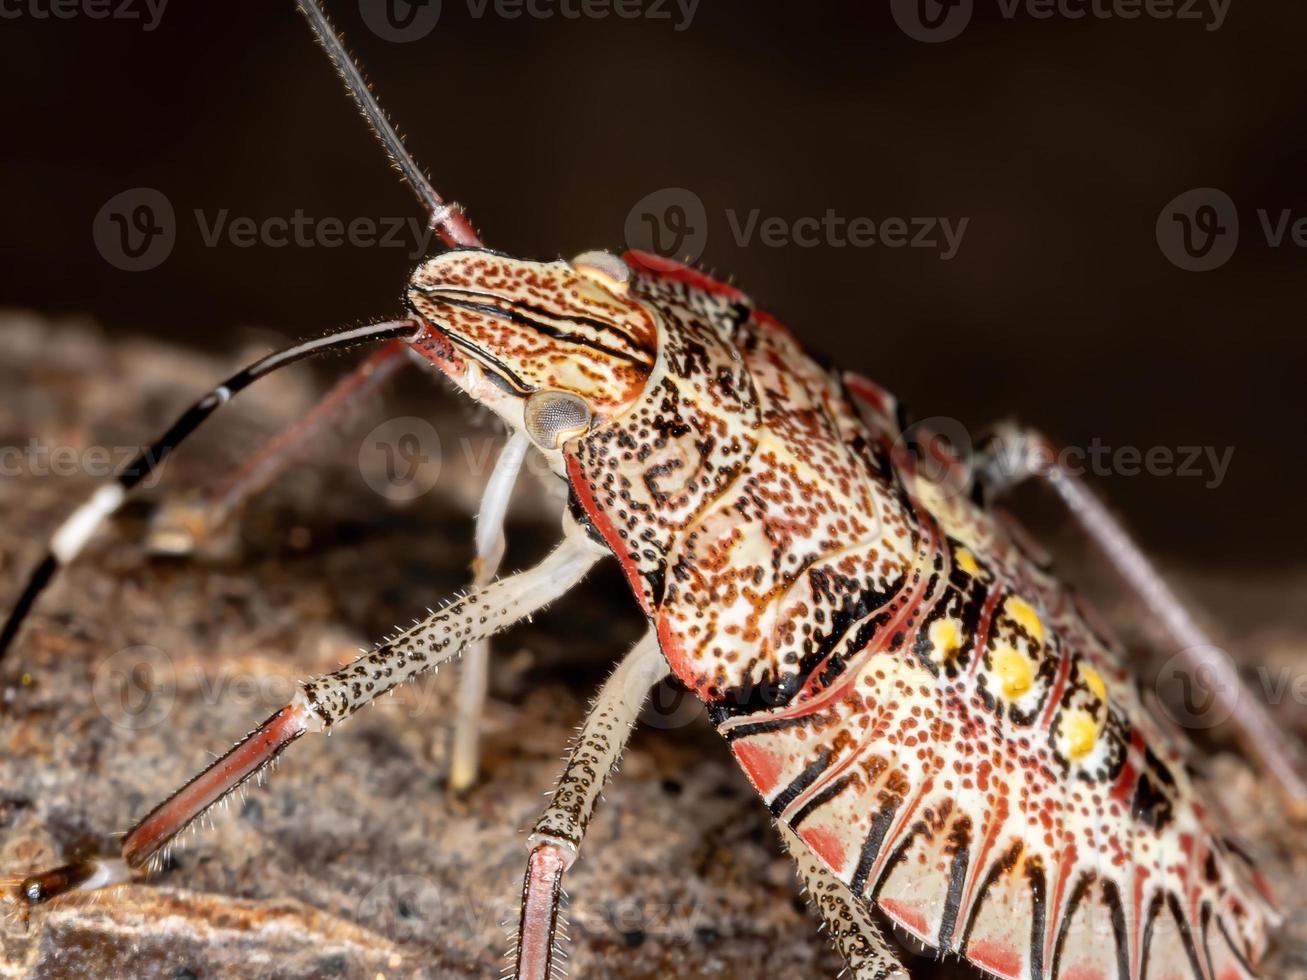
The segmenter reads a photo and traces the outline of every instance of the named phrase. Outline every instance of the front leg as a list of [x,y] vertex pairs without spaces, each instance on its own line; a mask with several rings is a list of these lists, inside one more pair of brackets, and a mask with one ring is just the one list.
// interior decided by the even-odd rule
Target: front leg
[[563,542],[536,567],[503,579],[458,599],[351,663],[304,683],[291,701],[148,814],[124,836],[117,858],[91,859],[25,877],[8,899],[29,907],[74,890],[91,890],[126,881],[146,866],[186,828],[248,780],[257,777],[293,743],[308,733],[329,732],[364,705],[458,655],[467,645],[491,635],[534,612],[570,590],[604,553],[583,531],[573,526]]
[[1300,820],[1307,819],[1307,782],[1301,748],[1279,728],[1258,698],[1246,688],[1230,660],[1218,653],[1216,645],[1113,514],[1078,477],[1059,464],[1056,447],[1041,434],[1009,424],[999,427],[977,457],[975,475],[984,493],[998,495],[1031,478],[1039,478],[1052,488],[1077,522],[1169,636],[1177,648],[1185,673],[1202,679],[1214,698],[1214,711],[1229,718],[1242,747],[1275,782],[1292,816]]

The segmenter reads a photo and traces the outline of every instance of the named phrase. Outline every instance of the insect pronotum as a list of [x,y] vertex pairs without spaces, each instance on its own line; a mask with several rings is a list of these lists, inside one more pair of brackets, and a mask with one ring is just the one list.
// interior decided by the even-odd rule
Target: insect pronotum
[[[303,684],[291,702],[151,812],[124,836],[120,853],[25,876],[11,898],[26,905],[130,880],[188,825],[307,734],[328,731],[381,694],[464,652],[473,660],[458,695],[461,730],[473,732],[484,687],[484,640],[566,592],[603,557],[614,557],[648,620],[648,630],[604,684],[530,841],[513,969],[524,980],[544,980],[560,970],[556,930],[561,883],[649,688],[670,675],[698,696],[771,813],[832,936],[858,980],[907,976],[886,926],[1007,980],[1140,980],[1144,977],[1231,980],[1255,977],[1278,917],[1248,861],[1228,845],[1174,743],[1131,685],[1116,642],[1092,628],[1068,591],[988,509],[987,498],[1028,477],[1044,478],[1182,648],[1201,652],[1207,639],[1103,505],[1053,462],[1046,443],[1027,431],[1003,427],[968,467],[938,437],[906,426],[895,399],[866,379],[821,368],[786,328],[738,289],[657,255],[588,252],[569,261],[531,262],[486,251],[460,208],[443,201],[408,154],[315,1],[300,4],[325,50],[449,250],[422,263],[409,281],[405,316],[304,343],[258,361],[201,397],[153,446],[60,526],[0,634],[0,654],[13,644],[37,596],[135,487],[214,411],[263,375],[322,350],[382,342],[366,376],[414,352],[504,421],[512,433],[488,486],[477,529],[478,570],[474,589],[352,663]],[[496,580],[504,506],[527,448],[538,450],[570,492],[561,544],[534,569]],[[1223,662],[1193,654],[1189,666],[1220,674],[1245,748],[1275,779],[1294,813],[1307,813],[1307,791],[1294,754]],[[297,432],[322,423],[361,383],[358,375],[338,388]],[[474,768],[475,739],[465,737],[454,762],[465,784]]]

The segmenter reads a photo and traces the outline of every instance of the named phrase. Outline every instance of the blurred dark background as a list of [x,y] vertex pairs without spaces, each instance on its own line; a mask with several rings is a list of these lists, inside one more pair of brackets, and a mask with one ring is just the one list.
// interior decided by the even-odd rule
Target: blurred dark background
[[[1307,339],[1300,321],[1307,250],[1267,245],[1256,211],[1307,217],[1303,41],[1307,7],[1291,1],[1188,7],[1198,19],[1004,15],[998,0],[977,0],[965,31],[941,44],[915,40],[880,3],[701,2],[690,21],[669,1],[667,18],[506,18],[475,0],[444,0],[438,24],[422,39],[400,44],[378,35],[356,0],[331,4],[332,13],[438,190],[465,204],[488,242],[507,253],[546,258],[624,244],[633,206],[663,188],[683,188],[703,203],[702,263],[732,278],[827,355],[898,392],[918,416],[951,415],[973,426],[1013,413],[1072,445],[1235,448],[1225,479],[1119,475],[1096,480],[1155,550],[1237,566],[1296,562],[1307,460],[1300,442]],[[3,128],[0,305],[93,316],[112,334],[146,333],[213,350],[230,350],[251,326],[295,337],[397,312],[413,246],[385,247],[208,246],[196,219],[294,217],[385,220],[419,215],[288,1],[167,5],[158,19],[138,0],[128,8],[142,19],[43,18],[47,0],[20,0],[0,23]],[[757,208],[760,217],[969,218],[957,256],[944,262],[935,248],[773,246],[732,233]],[[1236,205],[1242,235],[1231,259],[1209,272],[1184,271],[1166,257],[1154,229],[1167,202],[1198,187],[1220,188]],[[138,186],[160,190],[176,211],[176,248],[150,271],[120,271],[95,246],[92,224],[110,198]]]

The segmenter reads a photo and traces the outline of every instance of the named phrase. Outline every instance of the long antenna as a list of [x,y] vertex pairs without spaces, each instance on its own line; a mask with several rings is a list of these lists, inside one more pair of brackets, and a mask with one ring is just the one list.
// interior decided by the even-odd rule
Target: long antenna
[[37,565],[0,630],[0,661],[3,659],[40,594],[44,591],[61,567],[71,563],[100,525],[122,505],[129,493],[159,468],[173,451],[222,405],[260,378],[294,362],[330,350],[339,350],[370,342],[415,340],[425,328],[417,319],[405,318],[340,331],[298,344],[266,356],[234,374],[187,408],[153,444],[142,451],[117,477],[105,483],[52,534],[44,559]]
[[402,139],[385,114],[357,64],[350,56],[340,36],[333,28],[317,0],[299,0],[298,6],[310,24],[320,46],[328,56],[348,91],[392,161],[428,213],[431,226],[449,247],[480,247],[482,243],[458,204],[447,203],[435,190],[404,144]]

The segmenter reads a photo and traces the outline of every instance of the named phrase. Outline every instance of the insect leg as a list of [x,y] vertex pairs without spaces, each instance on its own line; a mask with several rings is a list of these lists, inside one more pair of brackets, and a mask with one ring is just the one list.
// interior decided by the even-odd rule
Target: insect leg
[[400,341],[392,341],[379,349],[338,382],[301,418],[288,425],[215,486],[197,495],[167,499],[151,519],[148,548],[155,553],[178,555],[187,554],[228,525],[241,509],[287,469],[321,434],[338,426],[342,418],[374,392],[407,361],[409,347]]
[[652,630],[629,651],[602,687],[589,712],[547,808],[537,822],[528,840],[530,855],[524,881],[515,959],[517,980],[551,980],[559,952],[555,942],[563,873],[575,862],[584,833],[608,775],[620,757],[641,708],[651,688],[668,674],[668,668]]
[[[450,789],[458,793],[467,789],[476,781],[479,761],[479,729],[487,690],[489,641],[481,640],[468,645],[461,663],[453,729],[449,781]],[[476,552],[473,569],[473,587],[484,587],[496,576],[504,549],[503,527],[507,509],[530,439],[520,430],[512,436],[502,449],[485,489],[477,518],[475,538]]]
[[124,838],[119,859],[96,859],[31,876],[18,885],[18,900],[30,905],[64,892],[119,883],[144,866],[186,827],[280,755],[292,743],[305,734],[329,730],[373,699],[456,656],[467,644],[490,635],[537,610],[568,591],[605,552],[575,527],[549,556],[533,568],[469,593],[349,664],[302,684],[294,699],[142,819]]
[[999,428],[977,458],[976,477],[984,491],[997,494],[1035,476],[1052,488],[1073,517],[1175,643],[1189,676],[1201,678],[1214,699],[1214,710],[1230,718],[1240,743],[1257,764],[1276,782],[1293,816],[1307,820],[1307,782],[1301,748],[1279,728],[1254,694],[1245,687],[1229,659],[1219,654],[1213,641],[1108,508],[1076,476],[1057,463],[1058,453],[1051,442],[1036,432],[1008,425]]
[[59,568],[71,562],[105,519],[117,511],[132,490],[157,471],[176,448],[221,406],[258,379],[280,368],[318,353],[354,346],[362,343],[413,338],[426,327],[418,320],[405,318],[342,331],[299,344],[267,356],[231,376],[194,403],[150,446],[146,448],[113,480],[104,484],[53,533],[45,557],[33,572],[0,631],[0,661],[11,645],[38,596],[49,585]]
[[810,900],[822,917],[839,951],[847,963],[854,980],[909,980],[908,975],[887,939],[866,906],[852,894],[851,890],[814,857],[810,849],[787,824],[779,823],[782,837],[796,863],[799,874],[810,896]]

